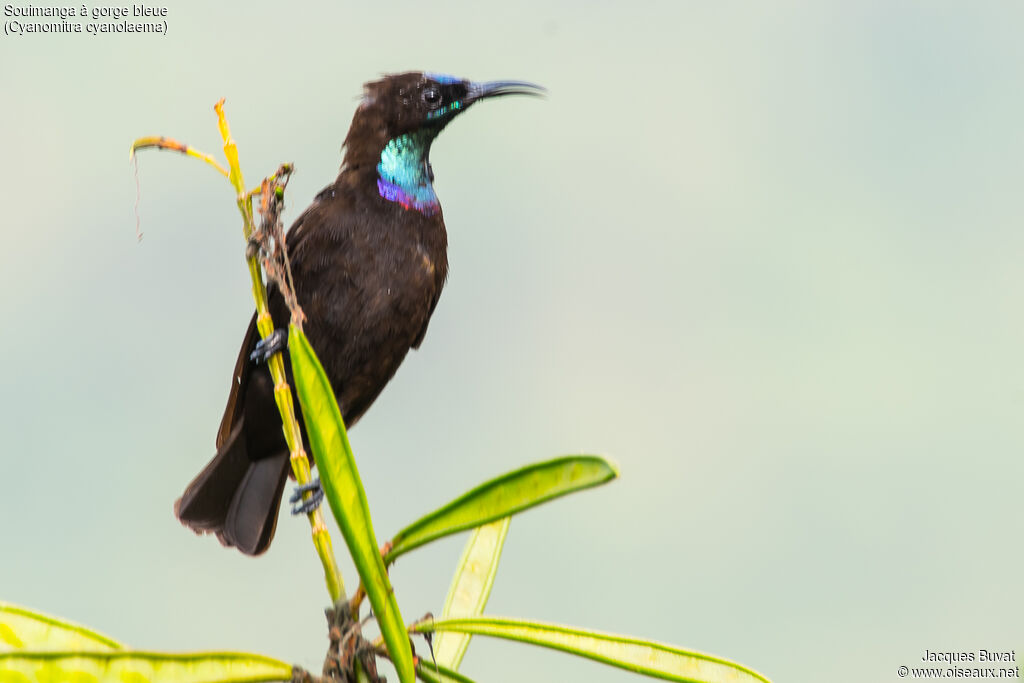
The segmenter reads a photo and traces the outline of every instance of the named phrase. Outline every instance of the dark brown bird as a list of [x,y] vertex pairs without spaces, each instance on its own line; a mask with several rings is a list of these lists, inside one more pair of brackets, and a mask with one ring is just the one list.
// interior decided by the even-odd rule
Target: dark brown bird
[[[477,83],[436,74],[408,72],[368,83],[346,138],[344,161],[337,179],[320,193],[287,233],[286,240],[297,297],[307,317],[304,328],[329,377],[346,424],[350,428],[364,414],[394,374],[410,348],[419,348],[447,275],[447,238],[441,208],[433,189],[429,153],[431,144],[447,123],[477,100],[508,94],[540,94],[544,89],[518,81]],[[273,394],[273,383],[267,367],[250,360],[259,340],[254,317],[242,343],[227,405],[216,441],[217,453],[174,505],[180,522],[199,533],[215,533],[221,542],[251,556],[265,552],[273,537],[283,490],[290,471],[289,456]],[[288,312],[281,295],[271,286],[269,303],[276,328],[287,326]]]

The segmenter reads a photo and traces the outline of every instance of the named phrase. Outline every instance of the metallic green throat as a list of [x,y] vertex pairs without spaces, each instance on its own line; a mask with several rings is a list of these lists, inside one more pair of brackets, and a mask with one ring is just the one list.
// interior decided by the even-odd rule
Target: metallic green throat
[[439,211],[440,206],[432,185],[433,176],[428,159],[430,145],[437,133],[428,129],[422,129],[415,132],[402,135],[390,140],[381,152],[380,162],[377,166],[378,178],[377,186],[380,196],[389,201],[396,202],[406,209],[414,209],[425,215],[433,215]]

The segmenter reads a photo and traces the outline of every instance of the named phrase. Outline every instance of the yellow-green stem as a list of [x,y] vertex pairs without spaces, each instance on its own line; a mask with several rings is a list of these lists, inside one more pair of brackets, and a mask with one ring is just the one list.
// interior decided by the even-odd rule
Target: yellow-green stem
[[173,139],[162,136],[148,136],[136,139],[130,148],[129,161],[131,161],[138,150],[152,147],[177,151],[205,162],[226,177],[230,177],[229,171],[225,169],[211,156]]
[[[275,397],[282,419],[283,429],[290,454],[290,462],[297,481],[301,485],[311,482],[311,471],[308,458],[303,448],[301,433],[295,414],[291,390],[285,374],[283,358],[279,352],[272,355],[268,363],[275,387]],[[231,137],[221,100],[215,107],[218,118],[218,126],[224,142],[224,152],[229,164],[229,177],[236,192],[238,207],[243,219],[245,239],[249,240],[255,230],[251,199],[253,194],[246,194],[242,173],[238,161],[237,147]],[[332,603],[336,603],[345,598],[344,584],[335,560],[329,533],[324,523],[322,511],[318,508],[307,514],[312,530],[313,541],[325,572],[325,578]],[[258,331],[263,339],[273,332],[273,322],[270,316],[266,290],[259,262],[255,255],[247,259],[252,283],[252,290],[256,306]]]

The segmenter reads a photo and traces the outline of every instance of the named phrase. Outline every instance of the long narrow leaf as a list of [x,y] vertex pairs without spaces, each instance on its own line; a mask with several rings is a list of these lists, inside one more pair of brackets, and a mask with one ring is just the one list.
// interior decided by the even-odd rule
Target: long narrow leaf
[[421,659],[417,667],[416,672],[416,676],[427,683],[474,683],[472,680],[452,670],[440,665]]
[[412,653],[407,632],[376,541],[364,488],[361,482],[343,421],[328,379],[307,338],[295,325],[289,329],[289,348],[295,382],[311,446],[325,495],[341,530],[365,589],[389,653],[402,683],[412,683],[415,677]]
[[43,614],[5,603],[0,603],[0,653],[15,649],[84,651],[121,649],[122,645],[103,635],[84,627]]
[[[442,618],[457,617],[476,617],[482,613],[491,592],[511,518],[505,518],[477,528],[470,537],[456,570],[442,613]],[[441,632],[434,642],[434,654],[438,664],[457,671],[470,641],[471,634],[451,632]]]
[[562,457],[528,466],[505,474],[484,483],[410,525],[395,535],[384,561],[389,564],[402,554],[438,538],[481,525],[519,512],[557,497],[605,483],[618,476],[617,468],[605,458],[593,454]]
[[51,652],[13,651],[0,654],[0,681],[7,683],[251,683],[274,681],[289,681],[292,677],[292,666],[272,658],[242,653],[201,653],[184,655],[123,651],[97,652]]
[[571,627],[512,619],[478,617],[480,618],[443,619],[423,622],[415,627],[416,632],[452,631],[510,639],[559,650],[653,677],[686,683],[770,683],[767,678],[742,665],[710,655],[684,650],[671,646],[630,637],[603,633]]

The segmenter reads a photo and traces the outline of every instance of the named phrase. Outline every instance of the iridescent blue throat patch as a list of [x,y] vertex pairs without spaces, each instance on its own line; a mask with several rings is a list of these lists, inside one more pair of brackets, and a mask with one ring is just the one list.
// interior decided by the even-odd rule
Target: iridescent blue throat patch
[[428,159],[429,148],[435,133],[426,130],[422,130],[391,139],[382,151],[377,169],[378,175],[378,192],[385,200],[398,203],[405,209],[414,209],[427,216],[435,215],[439,211],[440,206],[433,188]]

